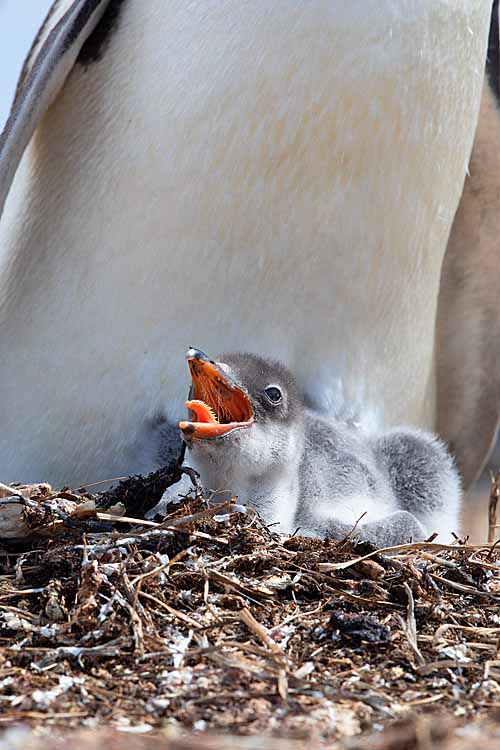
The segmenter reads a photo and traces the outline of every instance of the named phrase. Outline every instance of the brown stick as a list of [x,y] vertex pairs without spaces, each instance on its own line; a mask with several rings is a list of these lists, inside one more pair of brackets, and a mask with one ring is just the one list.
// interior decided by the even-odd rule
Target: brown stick
[[283,658],[286,658],[285,654],[276,642],[270,635],[266,627],[257,621],[247,608],[243,608],[239,613],[241,621],[254,633],[264,646],[276,656]]
[[495,531],[497,524],[498,503],[500,495],[500,471],[495,475],[491,474],[491,484],[488,511],[488,543],[493,543],[495,535]]

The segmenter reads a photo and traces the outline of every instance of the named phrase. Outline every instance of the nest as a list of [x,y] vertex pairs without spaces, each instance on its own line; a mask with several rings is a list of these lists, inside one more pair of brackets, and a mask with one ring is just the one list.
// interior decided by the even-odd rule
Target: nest
[[[3,489],[0,578],[0,723],[4,728],[21,723],[40,728],[110,728],[144,733],[198,731],[291,738],[287,748],[306,738],[335,748],[337,740],[392,725],[405,727],[400,744],[352,744],[345,747],[425,748],[480,724],[494,733],[500,698],[500,546],[422,542],[378,550],[349,538],[339,541],[280,535],[263,525],[256,514],[232,501],[212,508],[196,486],[159,522],[130,517],[130,508],[151,506],[180,471],[172,469],[145,479],[135,478],[100,497],[87,492],[55,492],[47,485]],[[427,717],[428,745],[418,744],[416,716]],[[433,721],[436,713],[453,721]]]

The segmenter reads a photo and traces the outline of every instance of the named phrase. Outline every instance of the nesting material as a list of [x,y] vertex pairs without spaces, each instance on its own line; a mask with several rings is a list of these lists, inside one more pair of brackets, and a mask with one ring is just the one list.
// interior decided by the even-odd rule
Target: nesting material
[[493,734],[500,701],[500,548],[490,545],[419,543],[378,550],[351,542],[279,536],[234,501],[211,508],[197,490],[173,507],[173,512],[160,522],[130,518],[134,486],[145,496],[139,477],[131,485],[105,498],[85,492],[53,492],[48,485],[4,489],[0,501],[0,517],[6,508],[18,508],[18,527],[11,521],[0,548],[0,727],[22,723],[38,728],[104,728],[151,735],[167,731],[208,731],[246,735],[270,735],[332,747],[365,747],[362,740],[335,742],[404,721],[415,730],[414,716],[446,715],[447,721],[431,722],[430,744],[380,744],[380,748],[441,747],[450,725],[488,727]]

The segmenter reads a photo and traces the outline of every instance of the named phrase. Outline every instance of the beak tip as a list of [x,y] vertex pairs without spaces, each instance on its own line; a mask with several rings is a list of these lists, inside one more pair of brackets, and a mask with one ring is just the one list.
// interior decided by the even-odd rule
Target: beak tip
[[195,431],[195,426],[190,422],[183,421],[179,422],[179,429],[187,436],[192,435]]
[[187,351],[185,356],[187,361],[197,360],[200,361],[211,362],[208,356],[202,351],[194,347],[189,347]]

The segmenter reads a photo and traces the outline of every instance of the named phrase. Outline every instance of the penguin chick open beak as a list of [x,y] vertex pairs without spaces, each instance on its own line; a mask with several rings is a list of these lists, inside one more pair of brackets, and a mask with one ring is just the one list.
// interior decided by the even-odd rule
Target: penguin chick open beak
[[244,391],[212,360],[199,350],[190,348],[186,356],[192,380],[192,387],[190,400],[186,401],[186,407],[193,413],[193,421],[179,421],[179,427],[186,439],[210,439],[223,436],[236,429],[249,426],[253,422],[254,414],[250,400]]

